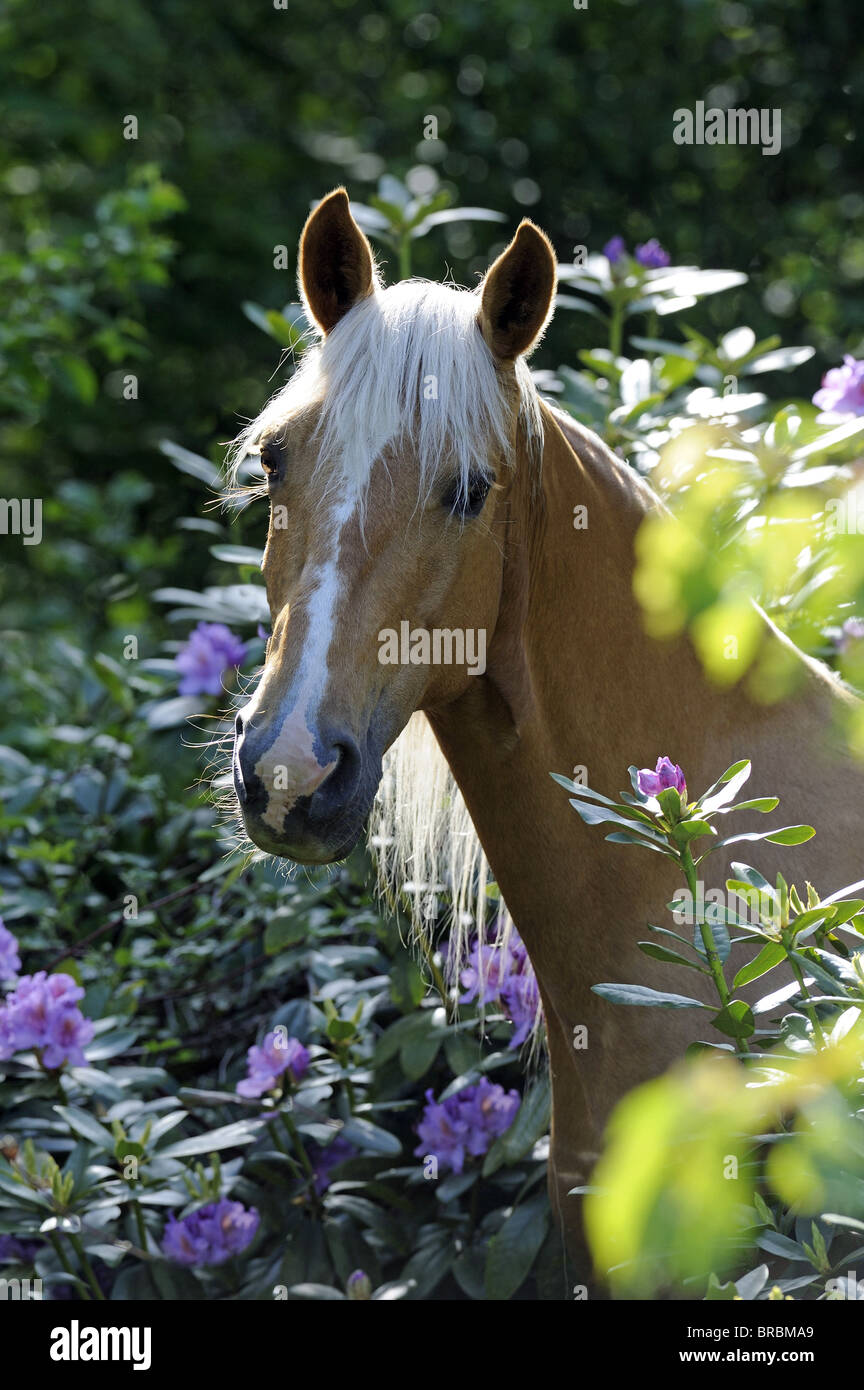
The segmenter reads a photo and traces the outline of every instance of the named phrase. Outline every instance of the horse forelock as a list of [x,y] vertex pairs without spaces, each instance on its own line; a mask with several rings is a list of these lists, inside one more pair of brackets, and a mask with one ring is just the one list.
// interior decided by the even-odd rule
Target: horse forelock
[[527,365],[519,358],[512,373],[502,372],[483,339],[478,324],[479,294],[430,281],[410,280],[374,292],[356,304],[326,337],[307,348],[295,373],[235,439],[228,456],[228,494],[236,494],[240,467],[263,438],[289,430],[293,419],[317,409],[314,437],[320,463],[336,469],[344,484],[364,498],[375,462],[387,447],[409,439],[418,464],[418,500],[422,502],[445,465],[466,491],[472,474],[492,472],[495,460],[514,466],[519,439],[537,468],[542,454],[543,430],[539,398]]

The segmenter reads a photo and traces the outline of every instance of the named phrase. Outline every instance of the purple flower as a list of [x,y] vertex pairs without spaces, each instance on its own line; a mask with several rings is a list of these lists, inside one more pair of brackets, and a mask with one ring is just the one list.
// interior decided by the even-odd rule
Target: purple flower
[[208,624],[201,622],[189,635],[187,643],[176,655],[175,664],[182,677],[178,687],[180,695],[219,695],[223,690],[223,674],[230,669],[238,667],[245,658],[245,645],[224,624]]
[[838,414],[858,416],[864,415],[864,359],[858,360],[846,353],[842,366],[830,369],[823,377],[821,388],[815,393],[812,399],[814,404],[821,410]]
[[350,1141],[338,1136],[325,1148],[313,1143],[308,1146],[308,1152],[315,1174],[315,1191],[320,1196],[330,1186],[332,1170],[356,1155],[357,1149]]
[[84,990],[68,975],[61,973],[49,975],[42,971],[19,979],[15,990],[7,996],[0,1011],[0,1061],[9,1058],[17,1051],[32,1049],[39,1051],[43,1065],[50,1070],[58,1069],[67,1062],[83,1066],[86,1062],[83,1050],[93,1038],[94,1024],[77,1009],[77,1002],[84,997]]
[[494,1139],[508,1129],[521,1103],[517,1090],[506,1091],[483,1076],[478,1083],[467,1087],[442,1102],[435,1102],[432,1089],[426,1091],[427,1102],[416,1131],[422,1143],[413,1151],[419,1157],[434,1156],[442,1167],[450,1168],[455,1173],[462,1173],[467,1155],[478,1157],[486,1153]]
[[218,1202],[205,1205],[178,1221],[172,1213],[164,1228],[162,1249],[165,1256],[178,1263],[189,1266],[220,1265],[249,1246],[255,1236],[260,1220],[258,1211],[254,1208],[247,1209],[239,1202],[223,1198]]
[[634,254],[636,259],[643,267],[651,269],[666,268],[670,263],[670,256],[655,237],[645,243],[637,245]]
[[287,1037],[277,1029],[266,1036],[261,1046],[252,1046],[247,1053],[248,1076],[237,1084],[237,1093],[248,1098],[256,1098],[278,1087],[280,1077],[287,1072],[292,1083],[297,1084],[307,1071],[310,1058],[307,1050],[295,1037]]
[[459,997],[461,1003],[476,1002],[484,1005],[494,1002],[500,1003],[514,1025],[515,1029],[508,1048],[518,1048],[525,1041],[538,1019],[540,1003],[537,981],[525,947],[517,932],[513,928],[506,946],[474,943],[466,967],[460,972],[460,979],[467,992]]
[[13,981],[17,978],[21,964],[18,943],[15,937],[5,926],[1,917],[0,920],[0,981]]
[[851,644],[864,639],[864,618],[854,616],[847,619],[839,630],[835,630],[832,639],[835,649],[841,653],[845,653],[849,648]]
[[655,797],[662,791],[672,788],[679,792],[682,799],[686,799],[687,791],[685,777],[680,767],[672,763],[668,757],[664,756],[658,759],[655,770],[643,769],[639,771],[637,779],[639,788],[646,796]]
[[0,1261],[13,1261],[24,1264],[31,1264],[41,1247],[41,1241],[23,1241],[11,1235],[0,1235]]
[[527,957],[523,973],[511,973],[502,992],[502,999],[515,1030],[509,1044],[510,1050],[520,1047],[530,1034],[538,1018],[540,1007],[539,989],[536,976]]
[[505,948],[494,945],[481,945],[475,942],[468,956],[468,963],[460,973],[460,979],[467,992],[460,996],[460,1003],[477,1002],[485,1005],[501,998],[502,986],[515,964],[512,942]]
[[606,257],[610,264],[615,264],[622,260],[627,254],[626,246],[623,237],[617,235],[612,238],[604,245],[602,254]]
[[86,1059],[83,1049],[93,1040],[94,1024],[75,1007],[67,1007],[52,1014],[48,1019],[46,1044],[42,1051],[42,1064],[50,1070],[58,1068],[67,1062],[71,1065],[85,1066]]

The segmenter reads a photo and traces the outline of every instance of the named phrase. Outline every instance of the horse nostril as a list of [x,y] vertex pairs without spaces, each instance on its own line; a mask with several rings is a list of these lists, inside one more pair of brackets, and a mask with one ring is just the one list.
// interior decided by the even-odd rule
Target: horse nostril
[[359,779],[361,768],[361,761],[359,748],[352,738],[346,736],[341,741],[334,744],[328,761],[336,761],[336,766],[323,785],[322,790],[327,789],[328,798],[339,796],[344,797],[350,795]]

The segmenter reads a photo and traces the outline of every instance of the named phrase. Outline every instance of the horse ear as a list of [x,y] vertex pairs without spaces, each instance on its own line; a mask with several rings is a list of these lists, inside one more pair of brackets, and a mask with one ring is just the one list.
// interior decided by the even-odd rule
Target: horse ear
[[497,358],[510,361],[532,349],[538,342],[552,313],[557,276],[557,265],[554,251],[548,237],[534,224],[526,218],[520,225],[512,242],[489,269],[481,287],[480,329],[486,343]]
[[338,188],[321,201],[308,218],[301,237],[299,252],[299,288],[306,309],[326,335],[357,302],[371,293],[377,284],[370,245],[351,215],[348,196],[345,188]]

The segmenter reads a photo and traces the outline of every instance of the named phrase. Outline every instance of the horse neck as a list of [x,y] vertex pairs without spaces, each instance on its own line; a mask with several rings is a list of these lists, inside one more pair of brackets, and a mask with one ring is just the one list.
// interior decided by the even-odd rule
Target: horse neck
[[[596,438],[544,407],[545,440],[539,489],[527,458],[519,460],[509,511],[502,523],[505,558],[498,622],[488,648],[487,672],[455,703],[426,713],[466,802],[495,877],[534,958],[568,932],[572,959],[572,904],[595,886],[604,903],[608,876],[622,887],[632,870],[653,877],[658,865],[621,861],[622,849],[604,844],[601,833],[581,825],[549,773],[584,769],[580,779],[609,795],[627,784],[627,764],[653,765],[662,753],[694,771],[694,782],[709,781],[752,748],[738,746],[761,720],[739,695],[717,694],[706,681],[687,641],[659,645],[646,636],[633,590],[634,537],[647,512],[658,503],[645,485]],[[532,942],[535,921],[542,924],[542,941]],[[728,763],[718,765],[730,745]]]
[[[544,449],[539,484],[528,459],[519,457],[509,510],[501,525],[505,558],[498,622],[490,640],[486,678],[476,681],[461,700],[429,716],[460,786],[473,783],[474,764],[513,767],[531,774],[535,763],[543,767],[543,803],[548,805],[549,773],[584,765],[590,785],[606,789],[635,757],[651,759],[674,748],[657,748],[657,738],[673,737],[687,688],[707,696],[694,656],[685,643],[661,649],[646,636],[633,590],[634,542],[639,525],[656,501],[646,486],[598,439],[544,406]],[[651,696],[646,699],[639,688],[650,671]]]

